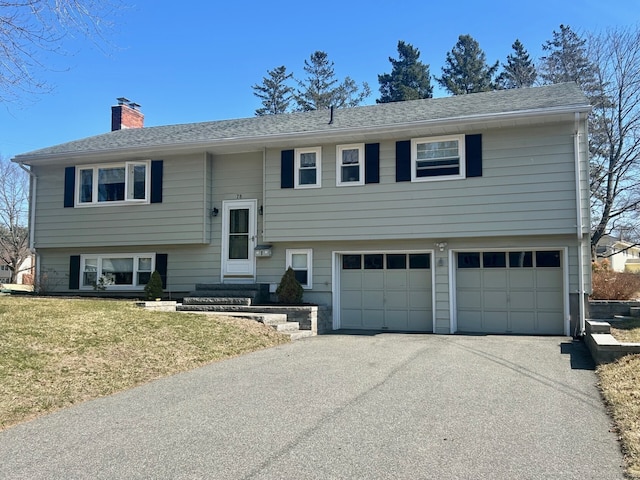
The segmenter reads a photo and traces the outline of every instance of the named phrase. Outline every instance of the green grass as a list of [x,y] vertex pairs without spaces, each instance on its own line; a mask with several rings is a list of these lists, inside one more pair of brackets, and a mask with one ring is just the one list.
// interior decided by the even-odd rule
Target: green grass
[[127,301],[0,296],[0,430],[40,415],[90,399],[111,394],[158,378],[194,368],[215,361],[288,342],[289,338],[256,321],[171,312],[148,312]]

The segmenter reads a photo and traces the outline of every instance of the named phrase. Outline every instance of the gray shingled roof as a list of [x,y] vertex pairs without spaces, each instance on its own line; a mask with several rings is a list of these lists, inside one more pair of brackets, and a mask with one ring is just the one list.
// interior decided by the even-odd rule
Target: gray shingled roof
[[314,133],[330,135],[337,131],[356,131],[364,129],[394,127],[416,123],[470,118],[522,112],[543,112],[566,108],[574,108],[579,111],[588,110],[588,100],[573,82],[554,85],[522,89],[504,90],[450,97],[383,104],[335,110],[334,122],[329,124],[329,112],[324,110],[238,119],[122,130],[111,132],[42,149],[19,155],[14,160],[25,161],[70,155],[103,153],[128,149],[173,147],[181,145],[212,144],[234,140],[258,140],[276,136],[294,136]]

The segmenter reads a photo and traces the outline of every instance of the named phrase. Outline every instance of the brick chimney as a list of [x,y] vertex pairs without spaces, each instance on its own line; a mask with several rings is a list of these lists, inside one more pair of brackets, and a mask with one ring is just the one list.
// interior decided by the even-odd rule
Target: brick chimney
[[130,101],[123,97],[117,98],[118,104],[112,107],[112,120],[111,131],[133,128],[143,128],[144,124],[144,115],[139,111],[140,105]]

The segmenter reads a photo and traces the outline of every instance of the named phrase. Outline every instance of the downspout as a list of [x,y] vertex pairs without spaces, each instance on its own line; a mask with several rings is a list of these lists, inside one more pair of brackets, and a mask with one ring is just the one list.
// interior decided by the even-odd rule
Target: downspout
[[36,271],[34,281],[39,281],[40,277],[40,263],[38,254],[35,248],[35,219],[36,203],[37,181],[37,176],[32,172],[31,168],[27,168],[22,162],[18,163],[19,167],[29,174],[31,187],[30,189],[29,208],[29,250],[35,257]]
[[574,145],[575,172],[576,180],[576,200],[577,222],[578,254],[578,269],[579,285],[578,289],[579,299],[579,318],[574,333],[574,337],[585,335],[585,300],[584,277],[584,240],[582,214],[581,178],[580,167],[580,155],[579,151],[580,145],[580,135],[579,131],[580,123],[580,114],[576,111],[575,116]]

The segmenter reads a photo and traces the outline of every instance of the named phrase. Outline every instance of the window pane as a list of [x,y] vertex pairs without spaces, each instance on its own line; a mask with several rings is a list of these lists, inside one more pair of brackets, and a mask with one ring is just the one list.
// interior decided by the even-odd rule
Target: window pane
[[341,182],[357,182],[361,179],[359,174],[360,170],[359,166],[350,166],[342,167]]
[[416,145],[416,176],[419,177],[458,175],[460,172],[459,162],[460,164],[458,140],[449,140],[447,141],[441,141],[422,143]]
[[93,186],[93,169],[86,169],[80,171],[80,202],[83,203],[88,202],[92,202]]
[[533,266],[532,259],[532,252],[509,252],[509,266],[513,268],[524,268]]
[[125,170],[123,166],[119,168],[102,168],[98,170],[98,202],[121,201],[125,199],[124,195],[125,183]]
[[483,264],[484,268],[506,268],[506,252],[483,252]]
[[310,152],[308,153],[301,153],[300,156],[300,167],[303,168],[315,168],[316,164],[316,153],[314,152]]
[[314,168],[312,169],[301,169],[299,172],[299,185],[314,185],[317,183],[316,178],[316,169]]
[[249,240],[248,235],[229,235],[229,259],[248,259],[249,245]]
[[140,285],[145,285],[149,282],[151,273],[149,272],[141,272],[139,273],[138,274],[138,280],[137,284]]
[[305,270],[294,270],[294,275],[296,279],[303,286],[308,284],[308,272]]
[[151,258],[139,258],[138,261],[138,270],[141,271],[149,271],[151,270],[152,260]]
[[305,253],[296,253],[291,255],[291,266],[294,270],[299,269],[306,269],[307,267],[307,254]]
[[364,269],[383,269],[383,254],[365,254],[364,257]]
[[123,285],[133,285],[133,258],[104,258],[102,261],[102,276],[104,276],[108,284]]
[[536,267],[561,267],[560,258],[560,251],[537,251],[536,254]]
[[144,200],[146,196],[146,190],[145,186],[146,178],[146,165],[142,164],[137,164],[133,165],[129,165],[129,174],[128,199],[137,199]]
[[234,209],[229,211],[229,232],[232,234],[248,233],[249,229],[249,209]]
[[359,150],[357,149],[351,149],[347,150],[342,150],[342,164],[345,165],[357,164],[359,161]]
[[387,254],[387,269],[406,269],[406,254]]
[[425,253],[423,254],[409,254],[409,265],[410,269],[430,269],[430,254]]
[[459,252],[458,255],[458,268],[480,268],[480,253],[476,252]]
[[343,255],[342,260],[342,265],[343,269],[362,269],[361,262],[362,262],[361,255]]

